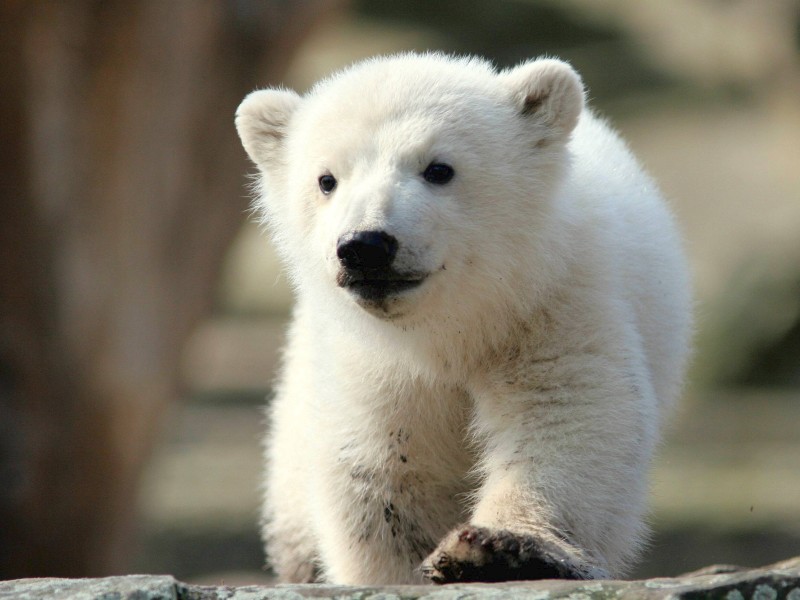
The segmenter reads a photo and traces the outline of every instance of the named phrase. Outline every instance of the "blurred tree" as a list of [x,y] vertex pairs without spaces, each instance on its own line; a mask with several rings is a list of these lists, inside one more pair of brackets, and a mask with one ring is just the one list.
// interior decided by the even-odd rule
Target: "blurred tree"
[[138,478],[165,409],[177,394],[178,359],[183,342],[196,322],[209,311],[220,261],[247,208],[242,175],[247,169],[233,127],[233,113],[240,99],[258,83],[278,82],[294,50],[310,30],[343,3],[335,0],[287,2],[278,0],[96,2],[91,0],[28,2],[9,0],[0,4],[0,132],[3,150],[0,194],[0,577],[101,575],[123,571],[129,554]]

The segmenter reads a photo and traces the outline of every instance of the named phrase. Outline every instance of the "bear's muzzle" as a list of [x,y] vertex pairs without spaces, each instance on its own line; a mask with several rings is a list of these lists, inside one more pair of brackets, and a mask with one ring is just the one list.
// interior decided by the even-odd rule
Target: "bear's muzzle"
[[397,294],[420,285],[425,278],[426,274],[404,273],[396,270],[392,265],[397,254],[399,244],[395,237],[383,231],[368,230],[351,232],[340,237],[337,243],[337,257],[341,266],[337,279],[337,284],[347,289],[364,300],[371,302],[381,302],[391,295]]

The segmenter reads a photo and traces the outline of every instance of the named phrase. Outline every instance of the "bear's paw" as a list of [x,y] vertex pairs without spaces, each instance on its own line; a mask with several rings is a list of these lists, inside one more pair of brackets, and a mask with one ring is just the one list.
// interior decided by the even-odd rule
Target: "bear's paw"
[[460,582],[495,582],[511,580],[565,579],[599,579],[609,577],[605,571],[570,556],[565,552],[531,535],[518,534],[507,531],[467,525],[457,528],[446,537],[421,565],[422,575],[437,584]]

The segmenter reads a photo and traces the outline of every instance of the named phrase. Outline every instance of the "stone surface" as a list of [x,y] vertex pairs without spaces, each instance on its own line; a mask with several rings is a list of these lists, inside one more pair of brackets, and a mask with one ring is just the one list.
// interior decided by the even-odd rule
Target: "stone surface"
[[13,580],[0,582],[0,599],[39,600],[43,598],[81,600],[149,600],[176,599],[180,597],[178,590],[183,586],[170,576],[133,575],[90,579],[69,579],[47,578]]
[[674,578],[661,578],[633,581],[558,581],[516,582],[496,584],[460,584],[441,586],[406,586],[362,587],[319,585],[288,585],[232,587],[220,586],[212,587],[184,584],[169,576],[138,575],[92,579],[29,579],[0,582],[0,600],[37,600],[42,598],[80,600],[299,600],[306,598],[352,600],[485,600],[514,599],[539,600],[652,599],[689,600],[709,598],[724,600],[800,600],[800,557],[757,569],[718,565]]

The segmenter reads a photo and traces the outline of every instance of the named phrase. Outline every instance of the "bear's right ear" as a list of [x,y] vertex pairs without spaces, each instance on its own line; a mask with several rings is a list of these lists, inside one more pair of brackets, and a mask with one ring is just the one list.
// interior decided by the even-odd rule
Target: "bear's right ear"
[[268,89],[250,93],[242,102],[236,112],[235,124],[242,143],[251,160],[258,165],[265,166],[275,161],[279,156],[279,152],[287,131],[287,127],[291,116],[301,101],[301,97],[292,90]]

